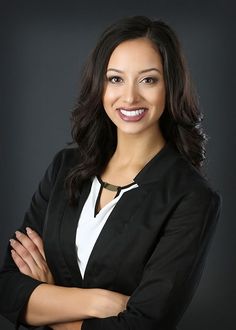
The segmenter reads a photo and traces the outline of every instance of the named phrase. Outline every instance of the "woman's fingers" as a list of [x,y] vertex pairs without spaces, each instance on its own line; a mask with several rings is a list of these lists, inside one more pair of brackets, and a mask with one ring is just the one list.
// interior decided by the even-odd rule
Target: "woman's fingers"
[[27,234],[29,237],[38,248],[39,251],[45,260],[45,255],[43,246],[43,242],[41,238],[35,231],[28,227],[26,229]]
[[13,239],[10,240],[10,244],[12,248],[12,257],[16,265],[22,274],[28,275],[35,279],[43,281],[47,283],[54,284],[54,280],[49,268],[45,259],[42,241],[40,237],[36,232],[29,228],[27,228],[27,235],[18,231],[15,232],[17,240]]
[[[45,259],[43,257],[35,243],[26,235],[18,231],[16,231],[16,237],[19,242],[15,241],[15,246],[12,247],[16,250],[15,247],[19,249],[16,252],[28,263],[29,267],[31,265],[33,266],[35,262],[39,267],[40,267]],[[20,242],[21,244],[18,243]]]
[[[36,263],[34,259],[28,249],[23,246],[22,243],[14,239],[11,239],[10,242],[10,244],[12,248],[15,252],[30,269],[32,271],[36,267]],[[18,259],[17,259],[18,261],[20,260]]]
[[32,273],[30,268],[26,262],[19,256],[15,250],[11,250],[11,254],[14,261],[16,265],[20,271],[22,273],[29,276],[32,276]]

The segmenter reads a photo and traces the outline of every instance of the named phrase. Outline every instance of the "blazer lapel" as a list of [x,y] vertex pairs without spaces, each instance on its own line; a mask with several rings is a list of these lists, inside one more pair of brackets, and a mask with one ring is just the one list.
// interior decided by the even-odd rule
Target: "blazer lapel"
[[77,253],[75,245],[76,236],[76,232],[78,224],[79,217],[81,213],[84,204],[89,194],[91,186],[91,181],[87,181],[84,185],[81,192],[79,196],[79,201],[77,207],[70,207],[68,203],[67,203],[63,217],[60,230],[60,238],[62,250],[66,263],[71,273],[72,279],[73,282],[76,286],[82,282],[82,277],[78,266],[77,257]]

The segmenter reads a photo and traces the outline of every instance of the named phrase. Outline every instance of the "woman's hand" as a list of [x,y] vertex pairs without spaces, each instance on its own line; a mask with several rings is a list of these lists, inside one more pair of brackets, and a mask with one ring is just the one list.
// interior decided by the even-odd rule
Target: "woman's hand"
[[54,284],[53,277],[47,264],[44,251],[43,244],[41,237],[33,230],[28,227],[26,229],[27,235],[24,234],[18,231],[16,232],[16,236],[17,240],[13,239],[10,240],[10,244],[12,248],[11,253],[14,261],[20,272],[33,278],[50,284]]

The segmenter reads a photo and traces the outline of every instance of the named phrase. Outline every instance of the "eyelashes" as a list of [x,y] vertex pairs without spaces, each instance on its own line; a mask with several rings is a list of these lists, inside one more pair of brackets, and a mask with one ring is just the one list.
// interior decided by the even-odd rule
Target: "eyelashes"
[[[149,76],[144,78],[143,77],[140,81],[139,79],[139,83],[143,83],[145,84],[152,85],[158,82],[160,80],[156,77]],[[123,78],[119,76],[108,76],[107,78],[106,76],[106,80],[111,83],[114,84],[120,84],[124,82]]]
[[123,82],[122,81],[122,78],[118,76],[109,76],[111,77],[107,77],[107,81],[108,81],[114,84],[119,83]]
[[142,78],[142,82],[146,83],[147,84],[154,84],[158,82],[158,79],[155,77],[147,77],[143,79]]

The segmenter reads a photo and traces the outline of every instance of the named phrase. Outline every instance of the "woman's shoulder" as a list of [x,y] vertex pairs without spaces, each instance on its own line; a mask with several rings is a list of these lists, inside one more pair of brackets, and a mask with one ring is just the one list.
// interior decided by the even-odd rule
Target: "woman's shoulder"
[[65,178],[65,177],[71,169],[75,167],[79,162],[80,157],[78,148],[74,146],[70,146],[59,150],[54,156],[52,160],[47,169],[46,174],[50,181],[55,182],[56,178]]
[[60,150],[56,153],[53,159],[53,162],[56,163],[60,163],[60,165],[67,166],[73,166],[77,164],[80,158],[79,151],[78,147],[77,147],[73,145],[68,147],[67,147]]
[[214,186],[204,169],[199,170],[194,167],[191,163],[179,154],[176,158],[176,162],[174,163],[172,168],[170,168],[167,176],[168,184],[171,188],[173,192],[181,192],[188,195],[194,195],[198,196],[199,200],[210,199],[214,199],[217,203],[221,203],[221,197],[220,193]]

